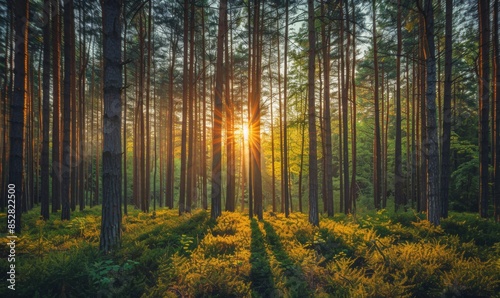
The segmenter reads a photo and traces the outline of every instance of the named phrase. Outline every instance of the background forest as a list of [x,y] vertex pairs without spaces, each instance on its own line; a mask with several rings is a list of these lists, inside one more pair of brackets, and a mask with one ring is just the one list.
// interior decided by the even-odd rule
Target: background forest
[[[15,214],[15,225],[8,222],[6,232],[20,236],[19,253],[30,260],[19,261],[27,294],[38,288],[40,296],[89,294],[144,296],[185,295],[283,296],[296,295],[384,296],[495,295],[500,288],[500,227],[500,124],[498,0],[460,1],[355,0],[321,1],[280,0],[164,1],[0,0],[0,173],[2,218]],[[10,206],[8,194],[15,184],[15,209]],[[80,277],[72,269],[84,264]]]

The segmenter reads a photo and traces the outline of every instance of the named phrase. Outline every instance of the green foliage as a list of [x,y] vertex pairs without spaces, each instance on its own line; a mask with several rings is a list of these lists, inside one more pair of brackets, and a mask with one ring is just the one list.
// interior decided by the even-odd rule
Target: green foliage
[[[105,256],[100,254],[94,232],[99,231],[98,208],[94,208],[64,223],[55,218],[45,222],[40,220],[36,210],[26,214],[23,233],[19,236],[16,254],[16,280],[21,287],[15,288],[17,297],[232,297],[434,297],[495,297],[500,291],[500,227],[492,221],[475,215],[451,212],[449,218],[443,220],[441,226],[435,227],[425,220],[425,214],[410,212],[367,211],[363,216],[337,215],[333,218],[322,217],[319,228],[310,225],[305,214],[293,213],[287,218],[282,214],[266,213],[264,221],[251,220],[245,214],[225,212],[213,223],[205,210],[178,217],[177,210],[158,210],[156,218],[135,210],[123,219],[123,245],[113,254]],[[0,297],[12,297],[5,287],[0,289]],[[7,259],[1,258],[0,265],[6,269]]]

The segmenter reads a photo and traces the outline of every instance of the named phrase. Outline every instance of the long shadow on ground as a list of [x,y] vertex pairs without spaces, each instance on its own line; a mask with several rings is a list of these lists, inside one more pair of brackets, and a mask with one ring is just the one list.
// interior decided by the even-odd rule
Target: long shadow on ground
[[253,297],[276,297],[276,292],[273,280],[269,259],[269,257],[266,252],[263,235],[256,220],[252,218],[251,225],[251,254],[250,258],[251,268],[250,274],[252,294]]
[[264,229],[266,233],[266,240],[270,245],[274,255],[277,261],[279,262],[284,274],[286,278],[285,283],[289,291],[289,295],[292,297],[311,297],[312,294],[306,282],[300,265],[294,263],[287,253],[284,249],[280,239],[273,227],[268,221],[264,221]]

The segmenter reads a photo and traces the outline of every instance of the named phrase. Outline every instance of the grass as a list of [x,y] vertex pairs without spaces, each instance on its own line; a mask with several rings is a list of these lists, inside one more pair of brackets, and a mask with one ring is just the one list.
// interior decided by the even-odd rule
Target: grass
[[[208,212],[199,210],[179,217],[176,210],[159,209],[154,216],[133,209],[123,219],[122,246],[107,257],[98,252],[101,208],[95,207],[73,213],[71,221],[60,221],[55,213],[48,222],[39,219],[39,209],[34,209],[23,216],[23,230],[16,242],[16,293],[9,292],[5,281],[0,290],[0,297],[251,297],[500,297],[500,226],[489,219],[482,219],[475,214],[453,213],[438,227],[431,226],[422,215],[411,211],[398,213],[383,211],[369,211],[357,216],[337,215],[333,218],[321,217],[320,229],[309,225],[305,214],[295,213],[286,218],[282,214],[266,213],[263,221],[251,220],[245,214],[224,212],[215,222],[210,220]],[[7,268],[7,249],[1,249],[0,267]],[[7,236],[2,229],[1,238]]]

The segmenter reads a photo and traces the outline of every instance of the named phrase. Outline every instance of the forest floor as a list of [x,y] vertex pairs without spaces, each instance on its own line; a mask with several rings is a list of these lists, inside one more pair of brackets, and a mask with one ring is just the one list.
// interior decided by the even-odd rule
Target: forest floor
[[[293,213],[286,219],[282,214],[264,213],[264,220],[249,219],[247,214],[226,212],[215,222],[210,220],[209,212],[199,210],[179,217],[177,211],[162,209],[148,214],[133,210],[123,217],[122,245],[116,252],[105,256],[99,254],[100,206],[74,213],[71,221],[61,221],[55,213],[47,223],[39,219],[40,210],[36,208],[23,216],[23,231],[18,237],[16,247],[16,292],[7,289],[6,274],[2,280],[0,297],[199,297],[203,296],[232,297],[500,297],[500,225],[472,214],[453,213],[436,228],[424,219],[424,215],[409,211],[404,213],[370,212],[355,216],[337,215],[333,218],[321,218],[319,229],[310,225],[305,214]],[[0,269],[7,271],[8,245],[0,248]],[[7,239],[3,229],[0,237]]]

